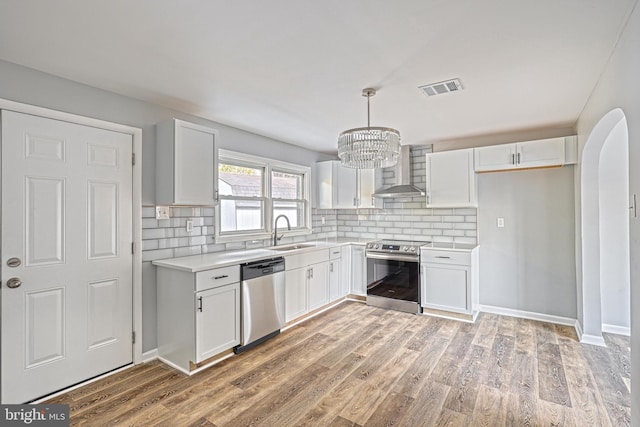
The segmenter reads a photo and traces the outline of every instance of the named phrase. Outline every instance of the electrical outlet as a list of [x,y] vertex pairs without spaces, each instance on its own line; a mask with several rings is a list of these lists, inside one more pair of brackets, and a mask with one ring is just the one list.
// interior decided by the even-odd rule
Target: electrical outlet
[[497,227],[499,228],[503,228],[505,226],[504,219],[505,218],[500,217],[498,218],[497,219]]
[[168,206],[156,206],[156,218],[157,220],[164,219],[169,219],[170,217],[170,207]]
[[193,221],[192,219],[188,219],[186,222],[186,232],[192,232],[193,230]]
[[321,224],[324,225],[325,223],[325,217],[323,216],[321,216]]

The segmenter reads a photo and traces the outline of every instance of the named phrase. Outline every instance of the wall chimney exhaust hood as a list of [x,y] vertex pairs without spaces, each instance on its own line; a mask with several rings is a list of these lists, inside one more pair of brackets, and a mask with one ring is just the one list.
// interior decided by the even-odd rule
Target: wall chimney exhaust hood
[[395,167],[395,174],[396,184],[386,189],[381,190],[373,194],[373,197],[380,198],[402,198],[420,196],[424,196],[425,192],[411,184],[411,170],[410,166],[411,162],[410,149],[410,145],[403,145],[400,149],[399,159]]

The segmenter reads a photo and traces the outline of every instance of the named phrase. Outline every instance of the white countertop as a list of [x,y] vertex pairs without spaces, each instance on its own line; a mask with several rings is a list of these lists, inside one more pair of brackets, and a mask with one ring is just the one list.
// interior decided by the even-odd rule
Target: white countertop
[[156,260],[151,263],[156,266],[175,269],[190,272],[196,272],[233,265],[237,265],[253,261],[281,256],[285,256],[350,244],[365,244],[355,239],[341,238],[333,239],[286,244],[279,245],[282,247],[298,244],[303,245],[311,245],[313,246],[298,249],[286,250],[275,250],[271,248],[261,248],[231,251],[218,252],[175,258]]
[[470,252],[474,249],[480,245],[476,245],[478,244],[447,243],[434,242],[427,244],[421,246],[421,249],[438,250],[459,251]]

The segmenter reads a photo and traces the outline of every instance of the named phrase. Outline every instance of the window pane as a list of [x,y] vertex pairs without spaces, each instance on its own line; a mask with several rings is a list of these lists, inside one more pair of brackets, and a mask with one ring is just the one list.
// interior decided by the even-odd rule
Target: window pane
[[218,184],[219,195],[224,196],[255,197],[263,197],[263,170],[260,168],[232,165],[233,164],[219,163]]
[[302,199],[303,197],[302,191],[303,175],[299,174],[275,171],[272,171],[272,180],[271,184],[272,190],[272,198],[289,199]]
[[[305,220],[304,209],[305,203],[301,202],[295,202],[273,201],[273,209],[274,219],[281,215],[285,215],[289,220],[292,228],[305,226]],[[287,223],[283,220],[279,220],[278,227],[285,227]]]
[[263,203],[260,201],[234,200],[220,199],[220,226],[221,232],[246,231],[263,230]]

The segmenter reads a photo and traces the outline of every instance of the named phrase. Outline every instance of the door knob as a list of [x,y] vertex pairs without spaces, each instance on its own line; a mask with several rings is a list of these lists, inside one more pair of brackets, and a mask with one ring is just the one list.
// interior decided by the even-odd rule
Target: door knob
[[16,257],[12,257],[7,260],[7,266],[13,268],[17,267],[21,265],[21,261],[20,259]]
[[14,277],[7,280],[7,287],[11,288],[13,288],[11,289],[20,287],[22,283],[20,278]]

